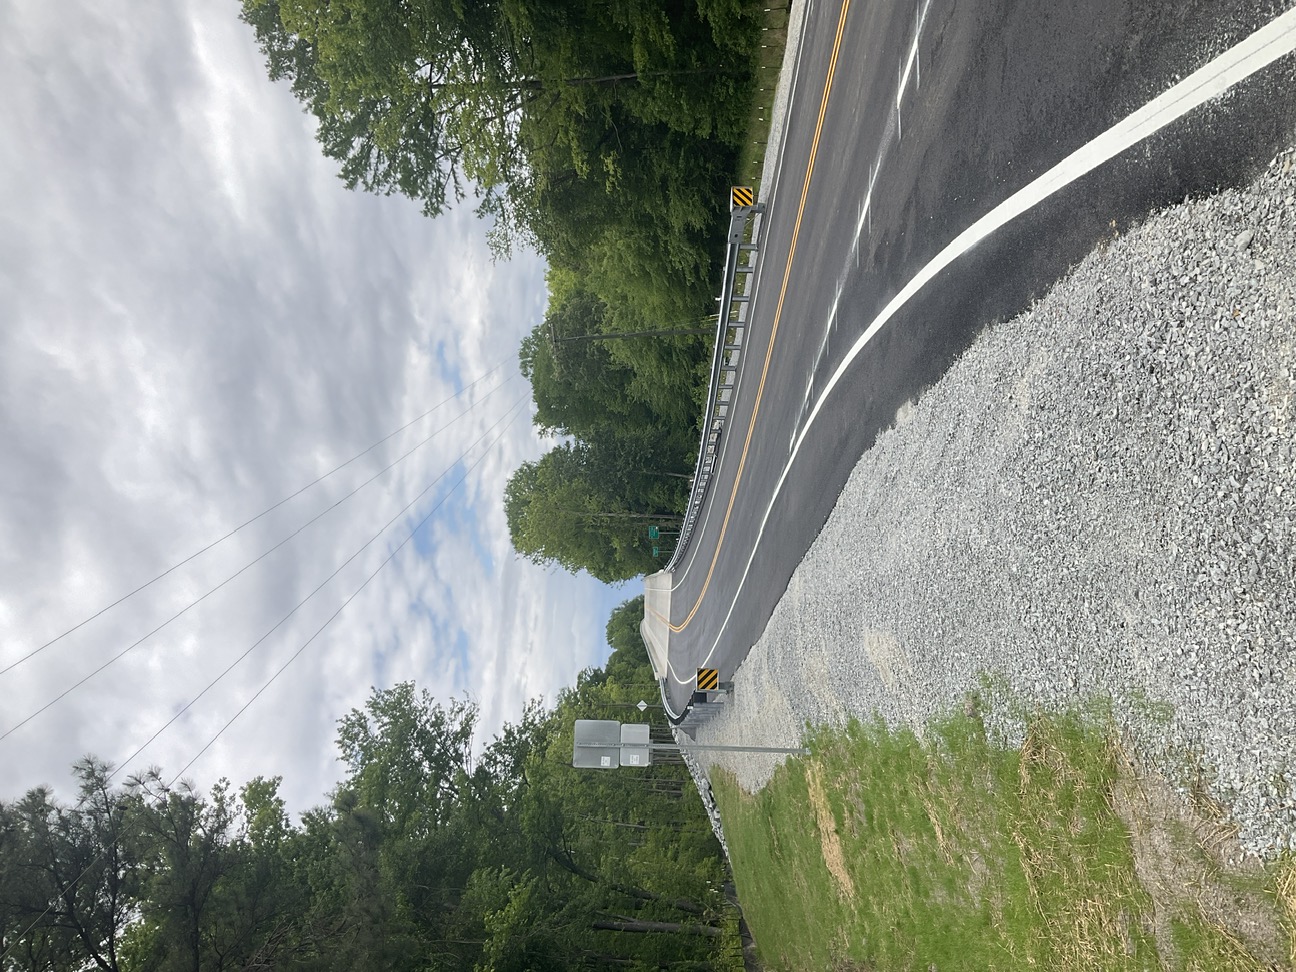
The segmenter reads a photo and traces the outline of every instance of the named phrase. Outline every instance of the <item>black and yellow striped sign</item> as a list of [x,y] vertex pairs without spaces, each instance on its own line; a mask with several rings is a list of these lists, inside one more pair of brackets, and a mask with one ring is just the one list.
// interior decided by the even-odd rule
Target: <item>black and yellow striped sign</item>
[[751,187],[743,186],[734,186],[731,190],[731,208],[748,207],[754,205],[754,192]]
[[714,669],[697,669],[696,687],[698,691],[709,691],[718,689],[719,681],[718,670]]

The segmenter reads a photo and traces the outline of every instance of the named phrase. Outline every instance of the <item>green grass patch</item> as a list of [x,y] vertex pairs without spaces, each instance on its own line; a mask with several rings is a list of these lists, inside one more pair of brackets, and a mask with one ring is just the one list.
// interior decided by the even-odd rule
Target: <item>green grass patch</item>
[[772,969],[946,970],[1025,969],[1254,969],[1288,967],[1292,940],[1283,918],[1296,880],[1291,863],[1230,870],[1226,827],[1167,797],[1173,790],[1137,769],[1121,749],[1103,708],[1092,710],[1030,715],[1020,749],[995,745],[975,710],[934,722],[920,735],[875,721],[810,735],[811,757],[788,762],[759,794],[746,794],[728,776],[712,780],[722,813],[740,899],[765,964]]
[[788,36],[788,28],[790,0],[774,3],[765,10],[760,42],[756,50],[755,78],[752,103],[747,124],[747,135],[739,154],[735,184],[749,185],[759,191],[761,173],[770,136],[771,112]]
[[1193,972],[1265,972],[1277,967],[1257,959],[1243,942],[1223,928],[1211,924],[1198,916],[1189,916],[1172,920],[1173,946],[1178,958],[1177,966]]

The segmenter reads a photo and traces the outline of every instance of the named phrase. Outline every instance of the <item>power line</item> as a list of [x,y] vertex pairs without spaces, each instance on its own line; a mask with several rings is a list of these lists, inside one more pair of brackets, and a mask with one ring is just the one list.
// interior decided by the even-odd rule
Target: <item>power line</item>
[[[482,460],[516,418],[515,412],[524,399],[518,399],[509,410],[461,453],[459,457],[437,476],[417,495],[381,527],[375,534],[353,553],[274,625],[181,708],[120,765],[124,766],[135,760],[159,736],[222,680],[236,667],[363,552],[381,537],[383,533],[403,516],[457,465],[461,462],[466,455],[489,435],[492,430],[509,418],[508,423],[487,449],[464,473],[420,522],[415,526],[401,543],[308,641],[293,655],[294,660],[305,648],[378,573],[444,503]],[[179,776],[215,741],[215,737],[180,772]],[[268,681],[258,694],[268,685]]]
[[[456,461],[440,474],[338,569],[340,570],[364,549],[379,538],[386,529],[417,502],[500,423],[509,420],[491,443],[426,515],[408,532],[402,541],[316,631],[260,687],[181,769],[162,788],[168,791],[183,775],[261,696],[280,676],[398,554],[484,459],[516,420],[516,413],[525,398],[519,398],[509,410],[465,450]],[[105,781],[111,781],[129,761],[135,759],[159,735],[219,681],[253,649],[249,649],[182,709],[121,765],[106,776]],[[91,870],[102,862],[107,852],[105,847],[55,896],[54,901],[61,901]],[[17,946],[54,908],[52,900],[48,907],[14,938],[12,944],[0,954],[0,965]],[[337,570],[256,643],[261,642],[336,575]]]
[[141,592],[267,515],[364,456],[430,415],[447,403],[461,396],[481,381],[498,370],[508,358],[507,356],[466,386],[368,447],[229,531],[107,605],[101,608],[60,634],[0,669],[0,676],[5,674]]
[[526,398],[518,400],[510,410],[496,425],[508,418],[508,422],[491,443],[426,515],[411,529],[400,543],[338,608],[257,691],[212,737],[203,747],[173,778],[172,784],[181,777],[270,686],[343,611],[396,556],[482,461],[516,419],[518,408]]
[[511,376],[480,399],[439,428],[430,433],[406,452],[317,514],[248,563],[187,604],[174,614],[75,682],[62,692],[0,734],[0,741],[4,740],[103,671],[224,587],[255,565],[292,540],[313,524],[420,449],[434,438],[511,381]]

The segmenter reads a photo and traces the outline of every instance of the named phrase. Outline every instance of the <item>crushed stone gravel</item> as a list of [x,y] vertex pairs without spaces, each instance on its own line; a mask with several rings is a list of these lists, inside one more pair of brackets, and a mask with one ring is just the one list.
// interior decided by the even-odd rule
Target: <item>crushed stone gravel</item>
[[[873,716],[916,727],[962,703],[988,676],[1026,704],[1063,706],[1096,697],[1111,697],[1114,715],[1143,759],[1181,781],[1192,766],[1235,820],[1246,852],[1267,857],[1296,846],[1296,404],[1296,154],[1280,154],[1251,186],[1174,206],[1100,246],[1025,314],[988,329],[941,381],[903,411],[858,464],[825,527],[791,580],[763,635],[734,677],[735,695],[720,716],[698,731],[699,744],[797,745],[804,727]],[[750,791],[765,785],[782,756],[701,753],[697,770],[724,766]],[[1020,736],[1021,726],[997,726],[1007,743]]]

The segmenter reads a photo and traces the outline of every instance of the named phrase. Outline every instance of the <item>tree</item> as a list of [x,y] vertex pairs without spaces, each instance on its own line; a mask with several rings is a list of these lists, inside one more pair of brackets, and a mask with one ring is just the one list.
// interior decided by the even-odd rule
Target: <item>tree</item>
[[465,780],[476,713],[470,705],[456,700],[443,707],[425,690],[420,693],[410,681],[384,690],[373,690],[363,709],[353,709],[339,721],[337,745],[349,773],[342,786],[354,794],[358,803],[375,811],[384,825],[398,833],[424,836],[447,818]]
[[605,307],[600,299],[582,287],[552,298],[544,320],[524,339],[519,352],[521,371],[531,382],[535,408],[534,425],[546,432],[585,437],[606,426],[618,428],[648,426],[657,419],[650,406],[631,397],[630,391],[634,378],[633,367],[613,360],[607,343],[577,338],[603,333]]
[[542,171],[551,155],[570,160],[578,173],[614,173],[624,153],[617,144],[614,112],[703,138],[731,131],[734,112],[715,110],[743,86],[735,80],[717,87],[717,80],[748,75],[747,65],[730,38],[752,36],[750,27],[715,36],[703,8],[682,0],[668,2],[580,0],[562,2],[421,0],[398,4],[377,0],[242,0],[242,18],[254,29],[272,79],[285,80],[318,122],[324,153],[340,162],[347,185],[385,193],[400,192],[420,201],[430,216],[464,195],[468,179],[482,196],[482,210],[519,229],[537,211],[536,187],[548,183]]
[[517,109],[532,93],[511,83],[510,52],[505,50],[498,4],[485,2],[462,5],[449,0],[422,0],[404,5],[372,0],[243,0],[242,18],[254,29],[272,80],[285,80],[319,123],[318,137],[326,155],[341,163],[341,175],[347,185],[386,194],[399,192],[421,202],[426,213],[434,216],[466,193],[465,179],[472,179],[486,194],[487,209],[495,207],[494,189],[510,177],[519,157],[514,132]]
[[459,915],[464,887],[490,846],[497,818],[478,810],[500,805],[490,794],[486,775],[470,773],[472,737],[477,715],[475,706],[459,700],[444,705],[409,682],[372,692],[363,709],[354,709],[339,721],[338,747],[348,772],[335,799],[338,832],[348,856],[360,869],[348,868],[350,883],[364,881],[365,894],[379,910],[364,920],[369,926],[380,920],[387,928],[381,937],[413,955],[440,950],[469,965],[480,944],[446,933],[449,927],[464,922]]
[[[572,721],[652,691],[651,673],[614,655],[607,670],[590,669],[548,709],[534,703],[473,758],[470,744],[477,710],[466,702],[441,703],[408,683],[377,691],[339,721],[338,745],[346,770],[329,803],[306,813],[298,827],[288,818],[276,779],[257,778],[237,789],[223,781],[204,796],[188,784],[167,785],[155,769],[114,788],[107,767],[89,757],[76,767],[81,799],[64,807],[44,788],[0,807],[0,969],[39,972],[86,969],[127,972],[283,969],[304,972],[456,972],[482,968],[519,971],[575,968],[703,968],[726,944],[714,932],[725,904],[712,890],[722,873],[718,847],[680,766],[657,765],[635,773],[581,774],[571,768]],[[628,643],[630,603],[617,613],[617,640]]]
[[642,698],[650,698],[656,687],[650,659],[640,631],[640,623],[644,616],[644,596],[640,595],[623,603],[612,611],[606,626],[606,638],[613,651],[604,666],[604,671],[619,683],[629,686],[640,685],[646,694]]
[[143,798],[139,829],[149,841],[154,857],[143,870],[148,875],[142,896],[142,916],[147,930],[138,935],[135,943],[143,965],[158,971],[243,969],[276,915],[274,890],[265,881],[251,880],[251,847],[238,831],[238,811],[227,781],[214,786],[208,801],[184,782],[174,786],[166,785],[156,770],[136,778],[134,785]]
[[46,788],[35,788],[16,804],[1,808],[0,852],[3,861],[0,906],[5,917],[0,922],[5,948],[18,944],[29,968],[64,968],[88,963],[105,972],[121,969],[118,943],[125,928],[130,924],[139,883],[138,863],[144,851],[133,826],[138,805],[133,795],[114,790],[109,784],[110,767],[88,756],[74,765],[73,771],[78,783],[79,803],[71,809],[57,805]]
[[557,563],[573,572],[583,569],[604,582],[622,581],[656,568],[652,557],[645,538],[648,524],[677,524],[680,515],[669,505],[661,504],[656,494],[629,495],[614,478],[599,478],[607,467],[582,443],[562,443],[536,462],[525,462],[511,477],[505,490],[505,511],[513,546],[536,563]]

